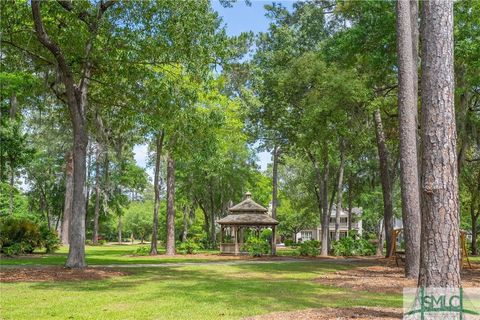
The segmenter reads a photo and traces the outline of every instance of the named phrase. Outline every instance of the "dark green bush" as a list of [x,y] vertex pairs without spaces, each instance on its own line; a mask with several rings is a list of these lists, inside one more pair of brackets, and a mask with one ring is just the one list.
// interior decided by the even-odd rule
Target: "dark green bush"
[[197,253],[200,248],[200,247],[197,243],[192,240],[188,240],[184,242],[181,242],[177,247],[177,248],[180,253],[187,254],[193,254]]
[[48,254],[54,252],[60,247],[60,240],[56,232],[48,229],[47,225],[43,224],[41,225],[34,222],[31,219],[23,217],[3,217],[0,222],[0,251],[8,255],[16,255],[30,253],[32,253],[35,249],[44,248]]
[[285,246],[296,246],[296,243],[291,239],[286,239],[284,242]]
[[253,236],[249,237],[243,246],[242,250],[246,251],[250,254],[249,255],[254,257],[258,257],[264,254],[268,254],[270,249],[270,247],[267,241],[263,239]]
[[367,240],[362,238],[357,235],[352,234],[348,236],[340,239],[332,244],[333,253],[337,256],[356,256],[356,255],[360,256],[371,255],[375,254],[376,249],[374,245]]
[[[35,248],[40,248],[42,245],[42,235],[39,225],[25,218],[5,217],[0,221],[0,239],[1,251],[6,254],[19,254],[32,253]],[[14,246],[12,249],[6,249],[12,246]]]
[[299,249],[300,255],[305,256],[317,256],[319,252],[320,242],[315,240],[308,240],[310,241],[305,241],[301,243]]

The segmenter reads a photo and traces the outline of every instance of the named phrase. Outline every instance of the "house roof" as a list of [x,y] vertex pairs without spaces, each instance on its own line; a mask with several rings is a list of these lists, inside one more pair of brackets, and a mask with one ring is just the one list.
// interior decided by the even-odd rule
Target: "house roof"
[[264,207],[255,202],[252,198],[251,193],[247,192],[245,196],[243,201],[229,209],[230,214],[216,222],[222,225],[224,224],[237,225],[277,225],[278,221],[269,216],[267,213],[268,210]]

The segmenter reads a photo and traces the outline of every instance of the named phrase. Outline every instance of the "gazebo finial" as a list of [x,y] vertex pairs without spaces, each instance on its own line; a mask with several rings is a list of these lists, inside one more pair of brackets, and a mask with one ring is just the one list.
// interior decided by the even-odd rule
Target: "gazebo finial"
[[244,200],[249,199],[253,198],[252,197],[252,194],[248,191],[247,191],[244,196]]

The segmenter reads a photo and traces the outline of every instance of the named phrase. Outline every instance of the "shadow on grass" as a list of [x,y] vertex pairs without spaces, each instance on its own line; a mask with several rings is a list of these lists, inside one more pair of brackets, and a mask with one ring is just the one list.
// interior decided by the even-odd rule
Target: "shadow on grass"
[[397,295],[386,296],[364,292],[355,292],[340,288],[327,286],[314,282],[313,278],[320,273],[331,272],[340,268],[349,268],[349,266],[333,266],[326,264],[296,263],[286,264],[255,264],[228,266],[201,266],[127,269],[132,275],[99,281],[34,283],[29,288],[33,290],[37,289],[44,290],[55,289],[67,292],[80,292],[85,291],[102,293],[108,291],[132,292],[131,300],[146,301],[153,300],[165,294],[172,297],[181,296],[188,301],[193,301],[197,303],[219,303],[233,308],[237,306],[248,309],[250,305],[271,311],[326,307],[365,306],[378,306],[401,307],[401,297]]

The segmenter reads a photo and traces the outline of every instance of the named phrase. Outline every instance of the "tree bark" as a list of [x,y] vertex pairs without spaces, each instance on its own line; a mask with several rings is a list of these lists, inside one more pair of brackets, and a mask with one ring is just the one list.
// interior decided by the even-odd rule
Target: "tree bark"
[[322,220],[322,235],[321,252],[321,256],[328,256],[329,254],[330,241],[329,232],[329,225],[330,215],[328,201],[328,189],[329,167],[328,148],[328,144],[324,142],[323,159],[323,169],[322,182],[323,186],[322,193],[322,202],[323,206],[322,211],[323,211]]
[[272,177],[272,211],[271,209],[272,214],[272,218],[276,219],[276,215],[278,200],[278,164],[280,149],[280,147],[276,145],[273,150],[273,156]]
[[66,168],[66,172],[65,183],[66,187],[64,203],[64,209],[62,223],[61,237],[61,241],[63,245],[69,245],[69,226],[72,214],[73,190],[73,170],[74,172],[73,163],[73,152],[69,152],[67,156]]
[[171,152],[169,151],[167,161],[167,231],[166,254],[169,255],[175,255],[175,220],[174,222],[175,214],[174,202],[175,190],[175,164]]
[[120,215],[119,214],[118,219],[117,231],[118,233],[118,243],[121,244],[122,244],[122,230],[123,226],[122,221],[122,216]]
[[157,255],[158,253],[157,242],[158,244],[158,219],[160,200],[161,185],[160,176],[161,162],[161,158],[163,147],[164,134],[164,130],[162,130],[157,133],[156,144],[156,158],[155,162],[154,183],[154,207],[153,218],[152,237],[151,242],[150,255]]
[[[416,57],[412,55],[414,51],[412,37],[411,0],[399,0],[396,7],[397,15],[397,45],[398,67],[398,100],[400,143],[400,162],[401,172],[400,179],[402,202],[402,214],[405,242],[405,274],[407,278],[418,278],[420,255],[420,209],[417,143],[417,120],[416,67]],[[387,246],[387,251],[391,247]]]
[[9,215],[13,215],[14,205],[14,179],[15,175],[14,162],[12,161],[10,161],[10,178],[9,185],[10,183],[9,202]]
[[380,111],[378,108],[374,113],[374,119],[376,127],[376,134],[379,157],[380,169],[380,173],[383,197],[384,215],[384,225],[386,244],[386,257],[389,257],[390,253],[389,247],[390,248],[392,243],[393,217],[393,211],[392,188],[391,179],[389,169],[389,153],[387,148],[385,135],[383,130],[383,126]]
[[188,208],[189,207],[185,206],[183,208],[183,227],[182,238],[182,242],[186,242],[187,241],[188,229]]
[[345,160],[344,142],[343,137],[340,142],[340,159],[339,172],[337,190],[337,203],[336,207],[335,226],[335,239],[337,242],[340,238],[340,230],[339,232],[340,224],[340,214],[342,211],[342,207],[343,185],[343,180]]
[[[379,223],[378,230],[378,239],[376,252],[376,256],[383,256],[383,246],[385,234],[384,225],[384,221],[382,218]],[[388,247],[387,250],[388,252]]]
[[14,120],[16,116],[18,107],[18,101],[16,93],[13,93],[11,97],[10,104],[10,114],[9,114],[11,119]]
[[349,233],[352,229],[352,195],[352,189],[353,185],[352,178],[350,177],[348,185],[348,231]]
[[92,153],[93,155],[92,147],[93,143],[88,143],[87,146],[87,157],[86,174],[85,187],[86,191],[85,202],[85,234],[88,228],[88,212],[91,188],[90,187],[90,181],[92,162]]
[[421,255],[419,280],[418,284],[422,287],[460,287],[459,215],[455,117],[454,102],[453,18],[453,1],[432,0],[423,2],[422,19],[422,78],[421,87],[422,109],[422,202],[421,206],[422,216]]
[[480,203],[478,208],[478,213],[475,212],[476,206],[476,200],[478,196],[477,194],[474,195],[472,195],[470,214],[471,214],[471,221],[472,219],[471,226],[472,237],[471,254],[474,255],[474,256],[478,254],[477,237],[477,233],[478,219],[480,215]]
[[95,162],[95,201],[94,216],[93,237],[92,241],[94,245],[98,244],[99,223],[100,203],[100,164],[101,148],[100,144],[97,144]]

